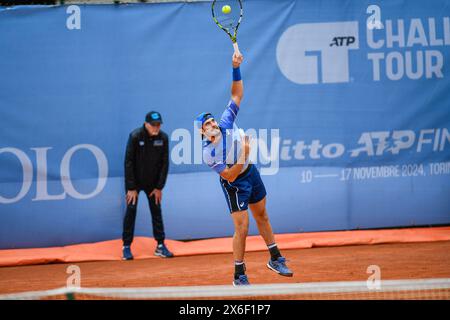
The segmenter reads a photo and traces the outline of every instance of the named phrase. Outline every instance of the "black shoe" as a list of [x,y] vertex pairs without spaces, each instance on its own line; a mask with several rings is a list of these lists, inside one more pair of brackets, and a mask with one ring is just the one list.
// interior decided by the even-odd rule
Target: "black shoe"
[[165,244],[157,245],[157,246],[155,250],[154,255],[166,258],[170,258],[174,256],[172,252],[171,253],[165,245]]
[[123,246],[123,255],[122,259],[125,260],[133,260],[133,256],[131,252],[130,246]]

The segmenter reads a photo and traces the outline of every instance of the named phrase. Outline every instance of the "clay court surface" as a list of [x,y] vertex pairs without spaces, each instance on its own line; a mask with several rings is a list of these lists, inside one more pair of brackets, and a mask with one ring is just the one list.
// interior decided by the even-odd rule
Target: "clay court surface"
[[[450,278],[450,241],[436,242],[348,246],[282,250],[295,274],[292,278],[281,277],[268,269],[266,263],[269,256],[267,252],[250,252],[246,254],[247,273],[252,284],[340,281],[365,281],[370,276],[366,272],[368,265],[378,265],[381,269],[382,280],[409,279]],[[148,259],[129,261],[108,261],[9,267],[0,267],[0,294],[8,293],[52,289],[66,286],[68,274],[66,273],[67,267],[74,264],[81,268],[81,287],[146,287],[212,285],[231,285],[233,270],[233,256],[227,253],[178,257],[170,259]]]

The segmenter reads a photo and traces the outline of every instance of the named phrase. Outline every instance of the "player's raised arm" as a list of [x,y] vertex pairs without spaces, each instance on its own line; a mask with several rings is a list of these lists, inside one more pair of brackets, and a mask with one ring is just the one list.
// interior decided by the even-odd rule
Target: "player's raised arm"
[[233,55],[232,61],[233,69],[233,79],[231,91],[231,97],[238,107],[239,105],[240,107],[240,103],[243,97],[243,82],[241,78],[240,69],[240,64],[241,64],[243,60],[243,56],[240,54],[235,52]]

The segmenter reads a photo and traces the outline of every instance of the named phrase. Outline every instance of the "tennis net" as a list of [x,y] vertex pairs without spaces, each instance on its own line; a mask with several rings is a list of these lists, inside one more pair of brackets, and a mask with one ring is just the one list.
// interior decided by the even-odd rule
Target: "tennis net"
[[386,280],[380,281],[379,286],[373,288],[365,281],[339,282],[296,283],[284,284],[259,284],[242,287],[235,287],[226,285],[220,286],[197,286],[137,288],[89,288],[65,287],[51,290],[0,295],[0,299],[25,300],[73,299],[80,300],[137,300],[159,300],[181,300],[185,299],[194,300],[198,299],[229,300],[288,300],[292,299],[305,300],[420,300],[450,300],[450,279],[422,279],[418,280]]

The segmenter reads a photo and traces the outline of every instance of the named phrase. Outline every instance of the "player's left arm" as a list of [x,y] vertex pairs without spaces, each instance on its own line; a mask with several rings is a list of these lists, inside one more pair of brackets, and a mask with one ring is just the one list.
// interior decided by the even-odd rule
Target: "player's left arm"
[[241,63],[243,59],[242,55],[233,54],[232,64],[233,66],[233,78],[231,90],[231,99],[221,117],[219,124],[220,127],[226,129],[232,129],[239,110],[239,106],[243,96],[243,82],[241,78],[240,67]]
[[234,52],[232,60],[233,70],[233,78],[231,90],[231,97],[232,99],[239,108],[240,104],[240,103],[243,97],[243,83],[240,72],[240,66],[243,60],[243,56],[235,53]]

